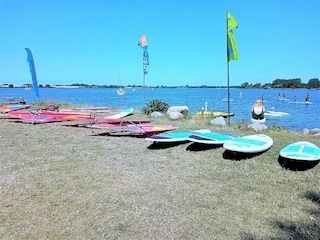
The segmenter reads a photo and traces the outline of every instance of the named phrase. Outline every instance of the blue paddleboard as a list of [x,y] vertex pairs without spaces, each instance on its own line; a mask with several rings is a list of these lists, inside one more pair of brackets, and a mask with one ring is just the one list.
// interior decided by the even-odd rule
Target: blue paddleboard
[[238,136],[226,134],[220,133],[216,133],[212,132],[210,133],[197,133],[189,136],[187,139],[190,141],[203,144],[221,145],[223,144],[227,141],[233,139]]
[[280,152],[280,156],[286,158],[299,161],[319,161],[320,159],[320,148],[315,145],[315,144],[305,141],[299,141],[301,142],[296,142],[288,145],[283,148]]
[[255,135],[249,135],[233,139],[224,143],[223,147],[227,150],[235,152],[244,153],[257,153],[262,152],[267,150],[273,145],[273,141],[272,138],[264,134],[257,134]]
[[167,143],[174,142],[181,142],[188,141],[188,137],[191,135],[199,132],[200,133],[210,132],[210,130],[203,129],[205,130],[197,130],[189,132],[173,132],[155,135],[145,138],[145,140],[150,141]]

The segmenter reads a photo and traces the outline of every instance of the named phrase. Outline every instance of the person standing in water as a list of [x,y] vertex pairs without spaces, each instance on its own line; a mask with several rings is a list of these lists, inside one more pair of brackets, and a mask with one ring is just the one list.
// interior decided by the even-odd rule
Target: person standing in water
[[259,99],[257,99],[255,103],[252,107],[251,109],[252,117],[253,119],[260,120],[264,119],[264,115],[265,109],[263,105],[262,106],[262,101]]
[[309,94],[307,94],[305,100],[307,102],[311,101],[310,100],[310,98]]

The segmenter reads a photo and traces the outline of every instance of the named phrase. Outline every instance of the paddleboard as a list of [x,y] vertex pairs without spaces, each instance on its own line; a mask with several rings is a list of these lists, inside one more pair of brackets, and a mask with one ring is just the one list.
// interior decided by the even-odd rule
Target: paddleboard
[[266,122],[266,118],[260,119],[255,119],[251,118],[251,122],[254,123],[261,123],[262,124]]
[[174,142],[181,142],[188,141],[188,137],[196,133],[208,133],[211,131],[209,130],[204,129],[202,130],[197,130],[189,132],[174,132],[161,134],[155,135],[146,138],[144,139],[148,141],[161,142],[167,143]]
[[286,158],[298,161],[319,161],[320,159],[320,148],[315,145],[315,144],[305,141],[299,141],[301,142],[296,142],[288,145],[283,148],[280,152],[280,156]]
[[272,138],[264,134],[257,134],[255,135],[249,135],[233,139],[228,141],[223,144],[223,147],[227,150],[242,153],[257,153],[262,152],[267,150],[273,145],[273,141]]
[[278,100],[284,101],[288,101],[290,99],[284,98],[275,98]]
[[280,114],[274,113],[265,112],[264,114],[265,116],[274,117],[278,117],[285,116]]
[[222,116],[223,117],[234,116],[234,113],[229,113],[228,115],[228,112],[220,112],[204,111],[199,111],[195,113],[197,114],[195,115],[208,116],[214,117],[218,117]]
[[93,124],[91,125],[86,125],[85,127],[91,128],[108,130],[110,132],[115,135],[118,133],[119,135],[123,133],[127,133],[129,135],[138,135],[143,136],[141,135],[150,136],[157,134],[168,131],[175,130],[177,127],[173,125],[158,125],[144,124],[124,125],[104,124]]
[[286,112],[272,111],[268,110],[270,111],[268,111],[264,114],[268,113],[269,114],[282,115],[288,115],[290,114]]
[[306,102],[289,102],[287,103],[294,104],[312,104],[312,102],[304,101]]
[[108,118],[114,118],[116,119],[125,117],[131,114],[133,114],[131,113],[135,110],[133,108],[130,108],[126,109],[119,113],[114,115],[108,116]]
[[198,143],[204,144],[221,145],[228,141],[233,139],[238,136],[219,133],[211,132],[209,133],[196,133],[188,137],[187,140]]

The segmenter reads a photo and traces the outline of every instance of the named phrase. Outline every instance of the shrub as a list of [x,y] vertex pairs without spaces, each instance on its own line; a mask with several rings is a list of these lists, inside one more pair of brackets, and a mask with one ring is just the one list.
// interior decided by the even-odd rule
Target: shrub
[[170,106],[166,103],[160,100],[156,99],[152,100],[141,110],[146,114],[150,114],[155,111],[161,112],[163,113],[167,111],[169,107]]

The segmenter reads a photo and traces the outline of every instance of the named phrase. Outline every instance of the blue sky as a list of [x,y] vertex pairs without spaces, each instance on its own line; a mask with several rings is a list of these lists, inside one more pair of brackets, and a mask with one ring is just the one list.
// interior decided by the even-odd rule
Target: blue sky
[[179,85],[210,85],[227,86],[226,35],[226,9],[235,17],[239,25],[234,31],[240,60],[230,62],[230,85],[240,85],[245,82],[254,83],[269,83],[278,78],[286,79],[299,78],[306,84],[311,78],[320,78],[320,0],[230,0],[226,1],[216,0],[48,0],[0,0],[0,84],[10,83],[17,85],[31,82],[25,47],[30,48],[33,53],[39,84],[65,84],[82,83],[102,85],[118,84],[118,69],[121,69],[122,85],[143,85],[142,64],[142,50],[137,44],[143,31],[147,36],[151,69],[146,77],[146,84],[155,86],[160,85],[174,86]]

